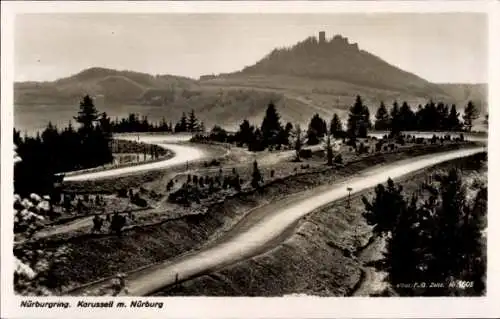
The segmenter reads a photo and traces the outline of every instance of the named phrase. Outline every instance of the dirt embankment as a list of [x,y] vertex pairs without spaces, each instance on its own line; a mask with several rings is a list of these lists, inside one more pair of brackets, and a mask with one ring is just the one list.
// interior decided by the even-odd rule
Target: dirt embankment
[[[374,155],[341,167],[331,168],[325,167],[314,172],[304,173],[273,181],[258,191],[251,191],[240,193],[210,206],[199,214],[179,217],[154,225],[136,227],[126,232],[121,238],[109,235],[103,236],[86,235],[63,240],[52,238],[15,247],[18,253],[24,250],[56,251],[62,247],[68,252],[65,258],[51,267],[44,277],[36,279],[54,292],[60,292],[90,281],[114,275],[119,271],[124,272],[133,270],[146,265],[166,260],[199,247],[219,236],[221,232],[231,227],[242,217],[245,212],[255,207],[316,186],[334,182],[371,166],[424,154],[439,150],[444,151],[442,146],[428,147],[410,150],[400,153]],[[315,263],[328,265],[327,272],[334,272],[333,265],[338,265],[338,276],[353,282],[358,281],[350,274],[356,272],[358,265],[348,257],[342,257],[343,252],[334,248],[329,252],[334,256],[326,259],[327,252],[313,252],[302,249],[303,254],[297,254],[294,242],[283,245],[278,251],[281,255],[277,259],[282,260],[291,267],[296,267],[296,271],[306,272],[312,276],[323,272],[309,265]],[[343,238],[348,225],[357,224],[353,215],[345,211],[345,217],[338,219],[339,226],[327,228]],[[238,289],[221,289],[220,293],[231,294],[238,294]],[[248,277],[273,278],[274,269],[271,273]],[[306,229],[297,233],[294,237],[302,238],[310,230]],[[336,279],[340,287],[349,287],[353,286]],[[285,282],[284,273],[276,272],[276,276]],[[309,262],[299,262],[300,256],[307,256]],[[331,240],[333,247],[342,247],[336,240]],[[311,222],[311,227],[328,224],[321,221],[316,224]],[[230,279],[231,285],[237,287],[238,280]],[[293,291],[305,290],[305,287],[294,287]],[[247,277],[247,272],[244,267],[242,274],[243,279]],[[203,290],[196,289],[197,294],[203,294]],[[307,278],[304,283],[312,283]],[[268,254],[261,258],[270,258]],[[211,290],[209,294],[218,294]],[[273,270],[264,266],[262,269]],[[277,282],[275,287],[281,287]],[[288,290],[280,288],[281,292]],[[308,245],[297,245],[301,247]]]
[[[381,257],[380,244],[377,239],[373,240],[371,230],[362,217],[364,207],[361,196],[372,196],[374,191],[368,191],[351,198],[351,207],[347,208],[347,200],[338,201],[307,216],[297,223],[296,228],[290,232],[291,236],[281,244],[264,254],[225,268],[217,272],[199,277],[156,293],[157,296],[279,296],[291,294],[306,294],[324,296],[352,296],[363,286],[364,295],[383,290],[383,282],[376,277],[380,275],[366,270],[366,263]],[[467,159],[459,159],[432,167],[414,174],[399,181],[408,195],[416,191],[431,173],[459,166],[467,162]],[[469,168],[464,165],[463,169]]]

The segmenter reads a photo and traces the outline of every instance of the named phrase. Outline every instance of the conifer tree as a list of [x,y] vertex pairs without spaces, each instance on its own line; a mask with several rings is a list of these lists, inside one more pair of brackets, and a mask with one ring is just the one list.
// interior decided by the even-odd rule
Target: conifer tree
[[260,130],[262,134],[262,142],[264,148],[270,145],[276,144],[278,137],[279,133],[282,129],[280,121],[280,117],[275,106],[273,102],[270,102],[266,110],[266,113],[263,119]]
[[447,120],[447,129],[451,130],[452,131],[457,131],[461,130],[460,113],[457,112],[455,103],[453,104],[449,113]]
[[371,126],[369,112],[368,108],[364,105],[360,96],[358,95],[356,98],[355,104],[350,108],[349,119],[348,117],[347,133],[351,140],[355,140],[357,136],[358,137],[366,137],[368,130]]
[[390,115],[391,135],[392,136],[397,136],[400,134],[401,130],[401,121],[399,105],[398,105],[397,101],[395,101],[391,110]]
[[374,126],[376,130],[386,130],[390,128],[390,120],[388,112],[384,103],[382,101],[379,107],[375,116],[376,120],[375,119],[375,124]]
[[256,160],[254,160],[253,165],[252,179],[251,182],[252,187],[257,188],[259,187],[262,180],[262,176],[259,169],[258,164]]
[[467,131],[471,131],[473,123],[479,116],[479,111],[476,106],[471,102],[470,100],[464,110],[463,121],[464,119],[464,125],[467,130]]
[[249,121],[245,119],[240,125],[238,132],[236,132],[235,137],[236,141],[237,141],[242,145],[249,145],[253,142],[254,136],[254,128],[250,123]]
[[333,165],[333,152],[331,142],[330,135],[327,135],[326,148],[327,161],[327,165],[329,166]]
[[77,116],[75,118],[76,121],[81,124],[84,134],[88,134],[92,131],[94,123],[98,118],[98,112],[94,104],[92,99],[89,95],[85,95],[80,103],[80,109]]
[[375,187],[375,197],[371,203],[366,197],[363,197],[363,201],[365,206],[365,211],[363,215],[369,225],[374,225],[373,231],[375,234],[380,235],[391,233],[397,220],[404,210],[405,208],[405,202],[402,193],[402,187],[395,184],[393,180],[389,178],[387,182],[387,188],[380,184]]
[[343,131],[342,123],[340,120],[340,119],[336,112],[333,116],[333,117],[330,124],[330,134],[334,136],[333,137],[337,138],[341,137],[341,135]]
[[196,132],[198,129],[198,121],[195,115],[195,114],[194,110],[191,110],[187,124],[187,130],[190,132]]

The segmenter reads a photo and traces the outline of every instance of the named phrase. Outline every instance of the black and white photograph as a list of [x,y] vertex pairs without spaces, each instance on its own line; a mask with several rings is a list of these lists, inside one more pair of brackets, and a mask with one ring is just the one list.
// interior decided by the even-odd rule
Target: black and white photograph
[[[78,297],[78,303],[70,306],[75,312],[115,306],[125,296],[127,308],[168,308],[168,297],[368,297],[379,300],[413,297],[480,297],[489,296],[488,242],[488,193],[489,63],[489,14],[484,10],[429,12],[410,11],[300,12],[135,12],[130,5],[128,11],[21,12],[12,19],[12,59],[7,72],[2,60],[2,82],[9,72],[11,101],[5,103],[2,83],[2,238],[13,238],[7,249],[2,243],[2,272],[8,271],[10,291],[24,309],[49,307],[46,298]],[[4,167],[9,166],[11,179],[5,178]],[[3,117],[10,108],[11,122]]]

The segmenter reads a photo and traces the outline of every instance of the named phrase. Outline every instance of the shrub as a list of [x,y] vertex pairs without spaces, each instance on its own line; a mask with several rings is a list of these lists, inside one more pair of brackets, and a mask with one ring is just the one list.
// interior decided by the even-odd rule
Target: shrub
[[121,188],[123,189],[119,189],[118,192],[118,197],[125,198],[129,197],[128,196],[127,193],[127,189],[125,188]]
[[208,166],[220,166],[220,162],[218,160],[214,159],[211,159],[213,160],[209,162]]
[[341,154],[337,154],[334,159],[334,163],[338,164],[342,164],[343,163],[343,159]]
[[363,144],[365,143],[360,143],[358,147],[357,152],[359,154],[363,154],[368,152],[369,147],[365,145]]
[[173,188],[174,184],[173,180],[170,180],[167,184],[166,188],[167,190],[168,191],[169,191]]
[[299,156],[302,158],[311,158],[312,156],[312,151],[309,149],[304,149],[299,152]]
[[132,197],[131,202],[134,204],[140,207],[147,207],[148,205],[147,201],[139,196],[139,194],[136,194]]

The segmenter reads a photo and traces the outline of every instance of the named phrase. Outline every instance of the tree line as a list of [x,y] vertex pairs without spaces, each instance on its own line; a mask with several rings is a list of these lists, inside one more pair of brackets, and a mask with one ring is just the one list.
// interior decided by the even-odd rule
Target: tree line
[[294,126],[289,122],[284,126],[282,125],[279,114],[274,103],[270,101],[260,127],[253,125],[246,119],[242,121],[237,132],[232,134],[216,124],[208,134],[197,134],[192,141],[205,141],[209,140],[224,143],[232,143],[241,147],[245,146],[251,151],[262,151],[266,149],[279,149],[290,144],[289,138]]
[[78,114],[74,118],[80,127],[74,128],[71,123],[61,130],[49,122],[47,126],[42,133],[38,132],[35,137],[21,136],[20,132],[14,129],[14,143],[16,147],[16,152],[22,160],[15,165],[14,172],[14,191],[22,196],[32,192],[46,194],[51,192],[55,181],[54,173],[97,167],[112,162],[113,158],[111,148],[112,133],[111,122],[106,113],[99,113],[92,100],[88,95],[81,100]]
[[155,123],[148,120],[147,116],[140,117],[138,114],[131,113],[126,117],[119,120],[118,119],[111,121],[111,128],[113,132],[118,133],[145,132],[167,132],[171,133],[192,132],[204,132],[205,130],[204,123],[196,117],[194,110],[191,110],[188,117],[184,111],[178,122],[174,126],[171,121],[167,123],[164,117],[160,122]]
[[460,115],[454,103],[450,107],[441,102],[436,104],[435,102],[431,101],[423,106],[420,104],[415,112],[406,101],[400,106],[396,100],[389,111],[382,101],[376,113],[374,127],[377,130],[390,130],[393,134],[397,134],[402,131],[418,130],[425,131],[470,131],[472,127],[473,121],[479,117],[479,110],[470,100],[464,110],[463,121],[461,121]]
[[[485,291],[486,257],[485,237],[483,233],[486,226],[487,189],[485,185],[477,185],[472,201],[467,201],[467,190],[457,167],[444,174],[438,174],[433,177],[433,182],[424,183],[419,191],[407,199],[403,194],[403,188],[389,179],[386,186],[379,184],[375,189],[375,196],[371,202],[365,196],[363,199],[365,206],[364,216],[368,224],[372,226],[374,234],[387,239],[387,252],[384,257],[383,267],[389,274],[387,279],[393,289],[401,295],[406,296],[465,295],[482,295]],[[431,287],[419,283],[443,283],[443,287]],[[485,154],[478,154],[472,160],[485,161]],[[418,282],[418,287],[412,284]],[[412,287],[406,286],[410,282]]]
[[216,124],[208,134],[199,134],[193,138],[193,141],[201,141],[208,140],[245,146],[251,151],[262,151],[266,149],[280,149],[284,146],[290,148],[294,147],[298,153],[302,144],[315,145],[326,137],[332,136],[336,138],[348,138],[348,142],[352,144],[358,138],[366,138],[370,129],[381,130],[389,130],[392,137],[397,136],[404,131],[418,130],[427,131],[456,131],[471,130],[473,121],[478,118],[479,111],[473,103],[469,102],[465,109],[462,122],[454,104],[450,108],[442,103],[435,104],[432,100],[423,107],[419,106],[414,112],[407,102],[403,102],[401,106],[395,101],[390,112],[382,102],[375,116],[375,123],[371,122],[369,109],[364,103],[361,97],[357,96],[353,105],[350,107],[345,129],[339,116],[335,113],[328,123],[318,114],[314,114],[309,123],[306,133],[303,135],[299,124],[294,126],[290,121],[283,126],[278,112],[274,103],[270,102],[260,126],[253,125],[246,119],[241,123],[237,132],[232,134]]

